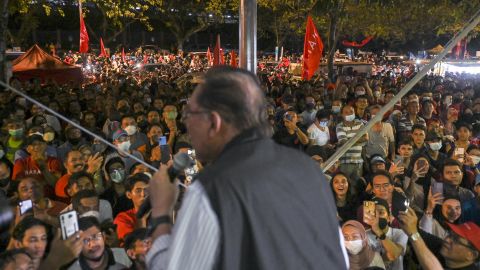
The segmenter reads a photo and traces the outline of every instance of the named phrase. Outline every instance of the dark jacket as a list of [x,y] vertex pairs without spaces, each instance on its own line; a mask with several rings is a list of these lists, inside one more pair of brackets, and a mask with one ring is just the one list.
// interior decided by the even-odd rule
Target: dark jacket
[[221,231],[220,251],[216,269],[238,270],[243,269],[253,270],[258,269],[346,269],[345,261],[340,247],[339,230],[333,196],[324,175],[316,163],[303,153],[277,144],[273,140],[263,137],[255,130],[249,130],[239,135],[226,146],[219,158],[206,168],[198,177],[204,186],[212,206],[219,220]]

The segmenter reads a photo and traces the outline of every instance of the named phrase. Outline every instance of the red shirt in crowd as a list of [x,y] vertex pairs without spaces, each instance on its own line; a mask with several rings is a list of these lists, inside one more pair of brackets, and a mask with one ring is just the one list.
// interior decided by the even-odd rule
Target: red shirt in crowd
[[117,226],[117,231],[118,239],[123,240],[127,234],[132,232],[135,228],[137,220],[136,216],[136,212],[137,212],[133,207],[132,209],[122,212],[121,212],[115,217],[114,222]]
[[57,197],[57,199],[61,201],[66,203],[70,203],[70,199],[68,195],[66,194],[65,190],[69,180],[71,176],[70,174],[66,174],[57,180],[55,187],[55,194]]
[[[14,180],[18,180],[24,177],[31,177],[40,181],[44,182],[44,196],[50,198],[54,198],[54,191],[53,187],[47,184],[41,171],[37,163],[30,157],[20,159],[16,161],[13,169],[12,178]],[[61,173],[61,165],[60,161],[56,158],[52,157],[48,157],[46,162],[47,164],[48,171],[52,173]]]

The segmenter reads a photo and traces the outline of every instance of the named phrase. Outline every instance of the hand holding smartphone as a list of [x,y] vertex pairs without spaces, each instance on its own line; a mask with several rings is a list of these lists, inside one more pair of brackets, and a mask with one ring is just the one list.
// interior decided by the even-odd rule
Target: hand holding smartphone
[[23,200],[25,201],[21,201],[18,203],[20,211],[20,215],[22,216],[26,214],[26,213],[30,213],[33,214],[33,204],[32,200]]
[[62,235],[62,239],[65,240],[72,235],[79,231],[78,220],[77,212],[73,210],[71,211],[60,214],[59,218],[60,222],[60,226]]
[[363,221],[368,224],[368,220],[375,217],[376,215],[376,206],[375,202],[371,201],[364,201],[363,204]]
[[166,136],[161,136],[159,139],[159,144],[161,155],[161,163],[163,164],[167,164],[170,159],[171,151],[170,152],[170,147],[167,143],[167,139]]

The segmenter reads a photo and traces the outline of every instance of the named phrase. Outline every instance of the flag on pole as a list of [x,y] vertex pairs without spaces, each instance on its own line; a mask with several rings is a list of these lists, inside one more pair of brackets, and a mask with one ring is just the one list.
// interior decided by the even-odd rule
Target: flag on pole
[[313,75],[319,66],[322,55],[323,47],[323,43],[318,33],[311,16],[308,16],[305,36],[304,43],[303,63],[302,68],[302,80],[310,80]]
[[230,54],[231,58],[230,65],[231,63],[231,66],[236,68],[237,67],[237,63],[235,51],[233,49]]
[[124,63],[126,63],[126,60],[124,48],[122,46],[122,54],[121,55],[123,64]]
[[211,66],[213,62],[213,59],[212,54],[209,47],[208,47],[207,51],[207,55],[205,56],[207,56],[208,66]]
[[106,51],[104,45],[103,40],[104,39],[100,38],[100,49],[101,53],[100,53],[99,57],[104,57],[108,58],[109,57]]
[[82,0],[79,0],[79,7],[80,27],[80,42],[79,51],[80,53],[84,53],[88,52],[89,46],[88,47],[89,39],[88,33],[87,31],[83,17],[82,10]]
[[222,57],[222,50],[220,44],[220,35],[217,35],[217,39],[216,44],[214,49],[213,62],[213,66],[220,65],[224,64],[222,62],[223,55]]

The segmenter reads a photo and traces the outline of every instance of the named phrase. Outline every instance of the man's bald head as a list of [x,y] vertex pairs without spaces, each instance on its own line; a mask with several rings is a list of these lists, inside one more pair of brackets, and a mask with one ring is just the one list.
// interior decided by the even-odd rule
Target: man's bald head
[[259,84],[258,79],[254,74],[242,69],[237,69],[225,66],[211,68],[206,74],[204,80],[196,89],[198,92],[197,101],[200,106],[208,110],[218,112],[224,121],[239,131],[238,132],[252,128],[259,128],[265,135],[269,135],[268,123],[265,115],[266,105],[264,95]]

